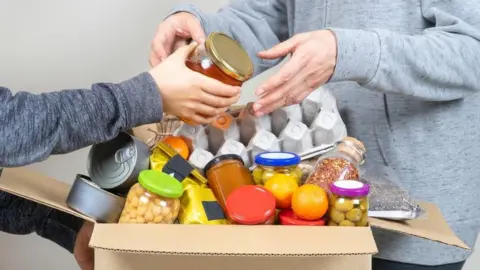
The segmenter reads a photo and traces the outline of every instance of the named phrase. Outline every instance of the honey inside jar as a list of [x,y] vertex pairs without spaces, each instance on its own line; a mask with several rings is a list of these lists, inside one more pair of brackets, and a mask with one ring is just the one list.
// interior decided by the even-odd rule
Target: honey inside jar
[[[244,48],[236,41],[230,37],[222,33],[217,32],[213,32],[208,35],[204,44],[199,44],[191,54],[190,54],[185,63],[188,68],[225,84],[233,86],[240,86],[253,75],[253,63]],[[194,124],[189,119],[182,119],[185,123]]]

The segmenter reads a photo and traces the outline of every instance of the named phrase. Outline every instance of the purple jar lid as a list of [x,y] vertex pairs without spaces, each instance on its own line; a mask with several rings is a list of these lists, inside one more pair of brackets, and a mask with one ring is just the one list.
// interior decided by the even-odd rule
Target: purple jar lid
[[352,197],[364,197],[368,195],[370,190],[370,186],[367,184],[359,181],[353,180],[340,180],[335,182],[330,185],[330,191],[334,194],[339,196]]

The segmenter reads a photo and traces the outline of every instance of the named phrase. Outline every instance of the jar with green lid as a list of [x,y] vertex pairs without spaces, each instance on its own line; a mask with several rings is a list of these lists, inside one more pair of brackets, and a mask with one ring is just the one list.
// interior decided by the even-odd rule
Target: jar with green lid
[[137,184],[132,186],[128,193],[125,205],[120,217],[119,223],[157,224],[173,224],[177,217],[180,209],[180,198],[183,193],[183,187],[181,183],[172,176],[160,171],[150,170],[145,170],[140,173]]
[[330,184],[330,189],[331,195],[329,199],[329,219],[328,226],[339,226],[362,227],[368,226],[368,196],[370,189],[368,184],[355,180],[340,180]]
[[259,154],[255,156],[255,161],[256,167],[253,171],[253,176],[254,180],[257,185],[264,185],[269,179],[275,175],[280,174],[288,175],[296,179],[296,183],[300,186],[302,177],[302,172],[298,165],[302,159],[297,154],[288,152],[265,152]]

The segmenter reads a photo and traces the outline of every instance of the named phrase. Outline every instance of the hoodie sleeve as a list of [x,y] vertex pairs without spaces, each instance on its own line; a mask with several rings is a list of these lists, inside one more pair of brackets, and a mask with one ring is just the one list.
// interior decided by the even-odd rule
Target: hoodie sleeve
[[150,74],[144,73],[118,84],[97,83],[93,85],[91,89],[76,89],[40,94],[34,94],[26,92],[19,92],[14,95],[9,89],[0,87],[0,167],[6,167],[21,166],[44,160],[51,154],[63,154],[94,144],[112,139],[117,136],[119,132],[141,125],[160,121],[162,116],[162,101],[156,84]]
[[364,87],[389,93],[412,96],[431,101],[446,101],[460,99],[480,91],[480,64],[480,2],[476,0],[452,1],[428,0],[422,0],[422,12],[424,19],[435,25],[418,35],[406,35],[380,29],[363,30],[334,28],[331,29],[337,37],[338,47],[337,65],[331,82],[346,81],[355,81]]

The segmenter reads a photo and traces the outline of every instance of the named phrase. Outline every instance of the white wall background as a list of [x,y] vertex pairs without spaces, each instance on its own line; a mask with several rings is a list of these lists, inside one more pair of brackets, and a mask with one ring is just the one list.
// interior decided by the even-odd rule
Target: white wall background
[[[172,6],[182,2],[193,3],[205,10],[213,11],[227,3],[227,0],[151,1],[118,0],[86,1],[44,0],[0,0],[0,85],[9,87],[17,91],[22,90],[38,93],[68,88],[88,88],[94,82],[118,82],[131,77],[148,69],[148,56],[151,40],[157,25]],[[14,236],[0,233],[0,270],[50,269],[55,270],[78,269],[72,255],[54,244],[35,235],[23,236]],[[76,173],[86,173],[85,161],[88,149],[83,149],[67,155],[53,157],[44,162],[33,165],[37,170],[70,183]],[[252,87],[271,73],[269,72],[247,84],[239,102],[243,103],[254,98]],[[469,262],[467,269],[474,269],[473,263],[480,264],[480,254]]]

